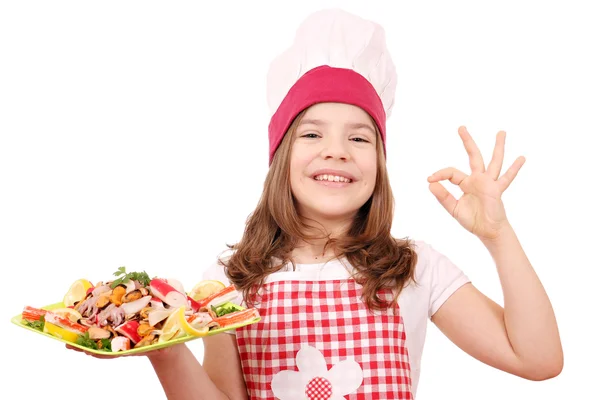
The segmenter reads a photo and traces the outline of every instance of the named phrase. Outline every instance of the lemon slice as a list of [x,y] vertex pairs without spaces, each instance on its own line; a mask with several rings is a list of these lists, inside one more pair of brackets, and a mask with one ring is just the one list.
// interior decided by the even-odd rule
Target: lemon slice
[[163,343],[170,340],[185,336],[185,333],[182,328],[180,324],[180,319],[179,314],[185,315],[185,306],[181,306],[179,309],[171,313],[164,323],[160,334],[158,339],[158,343]]
[[77,311],[73,309],[69,308],[58,308],[60,309],[55,309],[51,311],[55,314],[56,314],[73,322],[78,322],[82,317],[82,315]]
[[43,331],[64,340],[71,342],[76,342],[77,338],[78,338],[79,334],[60,327],[49,322],[45,322]]
[[83,300],[86,296],[88,289],[94,287],[88,280],[84,279],[79,279],[72,284],[68,291],[65,295],[63,299],[63,303],[65,307],[74,306],[75,303]]
[[190,291],[189,296],[196,301],[202,300],[222,290],[226,287],[222,282],[214,280],[205,280],[200,282]]
[[179,323],[185,333],[192,336],[201,337],[206,335],[209,331],[208,325],[202,328],[196,328],[191,324],[187,320],[184,312],[178,312],[177,315],[179,319]]

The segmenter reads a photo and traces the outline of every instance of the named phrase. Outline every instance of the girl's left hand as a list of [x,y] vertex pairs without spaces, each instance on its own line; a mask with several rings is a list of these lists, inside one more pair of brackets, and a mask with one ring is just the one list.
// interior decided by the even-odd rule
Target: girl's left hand
[[[495,240],[504,228],[509,226],[501,196],[512,182],[525,161],[523,156],[518,157],[503,175],[499,177],[501,170],[504,156],[505,132],[498,132],[492,159],[486,170],[481,153],[474,141],[463,125],[458,131],[469,157],[471,171],[471,175],[467,175],[463,172],[453,167],[445,168],[436,172],[428,178],[430,190],[445,209],[466,229],[483,241]],[[459,187],[464,192],[459,201],[438,182],[444,180],[448,180]]]

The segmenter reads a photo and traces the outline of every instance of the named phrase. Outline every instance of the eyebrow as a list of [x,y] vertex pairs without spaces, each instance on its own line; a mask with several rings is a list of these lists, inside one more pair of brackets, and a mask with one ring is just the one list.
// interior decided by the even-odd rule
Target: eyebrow
[[[347,123],[346,126],[352,129],[367,129],[373,133],[373,134],[377,134],[376,133],[372,126],[368,124],[362,123]],[[300,122],[299,126],[305,125],[307,124],[311,124],[319,126],[327,125],[328,123],[322,120],[316,119],[304,119]]]

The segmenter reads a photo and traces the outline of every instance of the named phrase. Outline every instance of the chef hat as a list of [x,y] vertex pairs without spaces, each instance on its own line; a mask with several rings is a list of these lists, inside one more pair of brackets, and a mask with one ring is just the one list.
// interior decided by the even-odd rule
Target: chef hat
[[291,47],[277,57],[271,64],[267,78],[267,99],[271,114],[271,120],[269,126],[269,165],[290,124],[300,112],[314,104],[322,102],[338,102],[356,105],[367,111],[375,121],[380,131],[385,152],[386,121],[390,116],[393,108],[397,78],[395,67],[386,46],[385,33],[380,25],[338,9],[318,11],[308,16],[297,30],[295,39]]

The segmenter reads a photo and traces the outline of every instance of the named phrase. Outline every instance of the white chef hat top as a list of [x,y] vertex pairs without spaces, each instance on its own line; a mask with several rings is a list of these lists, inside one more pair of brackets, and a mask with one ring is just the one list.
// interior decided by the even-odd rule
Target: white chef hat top
[[339,9],[328,9],[313,13],[304,20],[297,30],[293,45],[275,59],[271,64],[267,77],[267,102],[273,116],[290,89],[302,75],[316,67],[324,65],[354,70],[369,81],[381,99],[386,115],[386,119],[390,117],[394,102],[397,79],[395,67],[387,49],[384,30],[380,25]]

